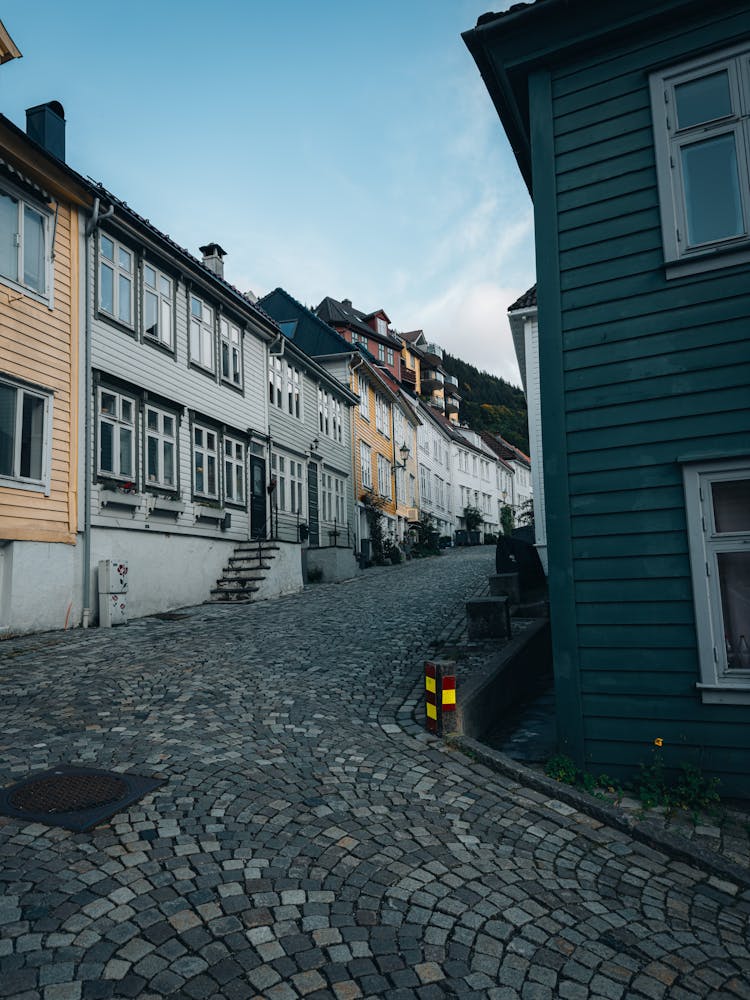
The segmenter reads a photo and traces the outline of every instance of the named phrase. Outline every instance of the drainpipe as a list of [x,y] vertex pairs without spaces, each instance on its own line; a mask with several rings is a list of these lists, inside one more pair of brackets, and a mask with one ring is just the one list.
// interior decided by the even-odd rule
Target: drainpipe
[[91,614],[90,601],[91,579],[91,489],[92,463],[92,425],[93,421],[92,402],[93,389],[91,355],[91,318],[92,310],[90,306],[91,280],[91,264],[93,256],[89,251],[91,239],[101,222],[114,214],[114,206],[110,206],[104,213],[100,215],[100,199],[96,196],[91,218],[87,222],[85,230],[85,298],[84,302],[85,318],[85,364],[84,389],[85,395],[84,440],[84,512],[82,626],[85,629],[89,627]]

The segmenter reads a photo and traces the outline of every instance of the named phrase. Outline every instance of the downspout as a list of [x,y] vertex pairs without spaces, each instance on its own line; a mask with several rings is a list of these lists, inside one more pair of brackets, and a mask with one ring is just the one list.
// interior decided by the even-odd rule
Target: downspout
[[91,238],[102,221],[114,215],[114,206],[110,206],[104,213],[100,214],[100,199],[96,196],[92,214],[85,228],[85,298],[84,302],[85,318],[85,360],[84,389],[85,394],[84,443],[84,516],[83,561],[82,626],[85,629],[89,627],[91,615],[90,601],[91,581],[91,507],[92,455],[92,426],[93,422],[92,401],[93,388],[91,354],[91,318],[92,310],[90,306],[91,282],[91,268],[94,255],[89,252]]

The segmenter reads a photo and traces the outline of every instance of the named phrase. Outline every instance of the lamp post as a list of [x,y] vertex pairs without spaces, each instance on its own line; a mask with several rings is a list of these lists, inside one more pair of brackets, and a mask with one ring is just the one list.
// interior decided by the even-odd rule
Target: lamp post
[[[410,455],[410,449],[405,440],[399,450],[402,460],[401,464],[396,461],[394,455],[394,466],[395,470],[406,470],[406,464]],[[396,509],[398,506],[399,498],[398,498],[397,475],[394,475]],[[397,525],[398,523],[398,514],[397,516]]]

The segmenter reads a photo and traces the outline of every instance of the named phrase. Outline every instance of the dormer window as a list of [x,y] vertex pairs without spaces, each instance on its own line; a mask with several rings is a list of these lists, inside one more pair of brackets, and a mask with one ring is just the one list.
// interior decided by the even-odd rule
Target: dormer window
[[378,317],[376,320],[377,330],[378,334],[382,336],[387,336],[387,322],[383,319]]

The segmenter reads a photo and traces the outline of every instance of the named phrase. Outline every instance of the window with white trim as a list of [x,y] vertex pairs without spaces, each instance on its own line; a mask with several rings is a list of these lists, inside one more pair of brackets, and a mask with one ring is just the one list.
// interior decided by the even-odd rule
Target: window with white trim
[[370,417],[369,398],[369,386],[367,380],[360,375],[358,380],[359,384],[359,392],[360,398],[359,405],[360,415],[368,421]]
[[301,372],[295,367],[286,362],[286,382],[287,412],[292,415],[300,419],[301,413]]
[[380,335],[385,336],[387,333],[387,322],[379,316],[376,320],[377,330]]
[[386,399],[378,393],[375,393],[375,399],[376,429],[388,439],[390,436],[389,417],[390,411],[390,407]]
[[684,467],[684,480],[700,671],[699,687],[704,702],[750,704],[750,459]]
[[144,262],[142,272],[142,289],[143,333],[145,337],[158,343],[172,350],[174,344],[173,325],[173,281],[150,264]]
[[409,504],[412,508],[416,506],[416,477],[410,473],[409,478]]
[[213,499],[218,499],[219,494],[218,471],[218,437],[217,432],[209,428],[197,424],[193,426],[193,490],[198,497]]
[[269,402],[278,408],[282,408],[283,363],[281,357],[272,354],[269,358]]
[[212,372],[215,370],[214,344],[214,310],[195,295],[190,295],[190,353],[191,361]]
[[742,249],[750,253],[750,49],[746,46],[724,51],[652,74],[650,82],[663,237],[666,262],[696,261],[695,270],[722,265],[707,259],[718,251]]
[[274,507],[279,511],[286,513],[303,514],[303,494],[304,470],[301,462],[289,456],[274,452],[271,457],[271,466],[272,476],[276,481],[276,487],[272,495]]
[[245,447],[243,443],[235,438],[226,435],[223,440],[224,462],[224,494],[226,502],[244,506],[245,502]]
[[395,361],[393,348],[388,347],[386,352],[387,356],[387,365],[393,366]]
[[238,387],[242,387],[242,369],[241,332],[238,326],[230,321],[225,317],[221,317],[219,323],[221,350],[221,369],[222,379]]
[[435,477],[435,491],[436,505],[440,508],[444,508],[444,481],[437,474]]
[[0,382],[0,485],[49,492],[50,470],[52,394],[2,378]]
[[346,523],[345,502],[345,481],[341,478],[332,473],[324,472],[322,476],[322,521],[329,523],[335,522],[339,525]]
[[144,417],[146,480],[147,485],[172,490],[177,488],[177,419],[175,414],[148,404],[146,404]]
[[135,480],[136,404],[132,397],[104,388],[98,388],[98,456],[97,469],[98,475],[131,481]]
[[383,455],[377,455],[378,479],[378,491],[381,496],[387,498],[391,498],[392,494],[391,465]]
[[99,311],[130,327],[133,327],[133,291],[134,257],[133,252],[101,231],[99,241],[99,287],[98,291]]
[[419,470],[420,474],[420,499],[424,501],[430,502],[432,498],[431,491],[431,478],[429,470],[425,466],[420,464]]
[[384,363],[385,361],[385,347],[382,343],[378,343],[378,358],[379,362]]
[[364,489],[372,489],[372,473],[371,450],[370,446],[365,441],[360,441],[360,458],[361,484]]
[[26,291],[30,291],[46,298],[50,295],[52,286],[49,212],[6,190],[1,190],[0,195],[0,275]]

